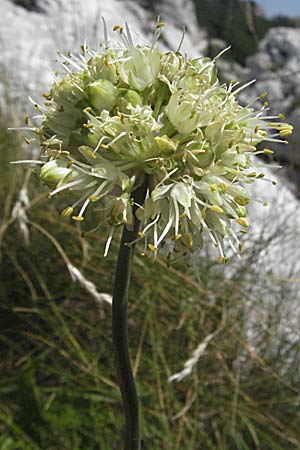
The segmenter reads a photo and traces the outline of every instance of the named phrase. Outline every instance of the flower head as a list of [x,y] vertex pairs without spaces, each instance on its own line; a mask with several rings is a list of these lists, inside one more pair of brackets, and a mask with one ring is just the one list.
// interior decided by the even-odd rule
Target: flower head
[[268,117],[266,104],[257,112],[250,105],[243,107],[238,104],[238,93],[247,85],[240,87],[238,83],[223,84],[218,81],[215,61],[208,58],[189,59],[179,52],[161,52],[153,45],[135,45],[127,24],[125,32],[121,26],[113,27],[120,33],[121,45],[117,47],[104,42],[99,53],[90,52],[84,47],[81,56],[61,56],[67,73],[55,81],[46,99],[45,107],[41,107],[42,119],[40,126],[33,131],[39,136],[42,149],[40,178],[52,189],[51,196],[63,192],[74,191],[75,201],[62,212],[63,216],[71,215],[74,220],[83,220],[87,208],[93,208],[99,221],[108,223],[113,228],[123,224],[131,227],[134,220],[132,209],[132,192],[148,177],[148,192],[144,203],[138,206],[136,215],[141,222],[139,238],[145,242],[145,252],[155,254],[163,248],[168,253],[175,251],[186,253],[196,251],[202,244],[203,233],[208,233],[224,260],[224,241],[228,240],[232,247],[238,247],[237,230],[245,233],[248,226],[246,206],[251,199],[245,186],[264,176],[254,165],[253,155],[271,150],[257,150],[255,146],[264,141],[286,142],[285,138],[291,133],[292,127],[281,121],[282,117]]

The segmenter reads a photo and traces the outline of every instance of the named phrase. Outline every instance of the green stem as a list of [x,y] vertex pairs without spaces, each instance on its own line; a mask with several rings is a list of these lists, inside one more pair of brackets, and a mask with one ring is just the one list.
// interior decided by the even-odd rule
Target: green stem
[[[115,274],[113,299],[112,310],[112,332],[118,381],[122,397],[126,421],[125,430],[125,450],[140,450],[141,441],[139,403],[130,361],[127,332],[127,314],[128,294],[134,250],[134,244],[128,245],[131,242],[137,239],[140,223],[135,217],[132,231],[124,225]],[[143,204],[145,199],[147,188],[146,180],[137,190],[133,192],[133,201],[138,204]],[[137,206],[133,205],[133,215],[138,207]]]

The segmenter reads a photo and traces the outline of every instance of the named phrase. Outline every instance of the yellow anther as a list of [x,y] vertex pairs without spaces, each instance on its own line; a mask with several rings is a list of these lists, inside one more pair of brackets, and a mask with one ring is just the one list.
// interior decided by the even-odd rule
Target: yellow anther
[[215,212],[219,214],[222,214],[224,212],[222,208],[217,205],[212,205],[210,209]]
[[82,216],[72,216],[72,219],[76,221],[83,221],[84,219],[84,217]]
[[249,199],[247,197],[237,196],[235,197],[234,198],[235,202],[242,206],[244,206],[248,204],[249,203]]
[[245,229],[240,229],[239,232],[244,234],[248,234],[248,231]]
[[114,25],[113,27],[113,31],[116,31],[120,29],[120,25]]
[[192,248],[193,244],[193,239],[191,233],[185,233],[183,236],[183,238],[188,248]]
[[285,115],[283,113],[279,113],[278,116],[281,120],[285,120]]
[[267,92],[265,90],[260,96],[260,97],[258,98],[263,99],[267,96]]
[[149,242],[148,247],[151,251],[156,252],[158,251],[158,248],[152,244],[150,243]]
[[266,108],[270,105],[269,104],[268,101],[265,101],[263,105],[265,109]]
[[249,224],[247,220],[241,217],[237,219],[236,218],[236,222],[242,226],[246,228],[250,225]]
[[225,183],[221,183],[220,182],[219,187],[223,192],[227,192],[228,188],[226,184]]
[[24,122],[27,126],[29,122],[29,117],[27,114],[24,118]]
[[246,175],[251,178],[255,178],[257,175],[257,173],[255,172],[251,172]]
[[277,182],[274,180],[272,180],[272,184],[275,185],[277,185]]
[[86,154],[91,157],[91,158],[96,159],[96,155],[94,154],[92,150],[87,150]]
[[264,207],[268,206],[268,202],[265,201],[263,204]]
[[262,172],[258,174],[257,177],[259,179],[265,177],[265,173]]
[[183,235],[179,233],[174,236],[174,240],[179,240],[182,236]]
[[292,130],[288,128],[285,128],[281,129],[279,134],[280,134],[281,137],[286,137],[291,135],[292,134]]
[[222,256],[218,258],[219,260],[222,264],[226,264],[228,260],[228,258],[224,257],[222,257]]
[[95,201],[99,200],[99,196],[94,196],[92,195],[87,198],[92,202],[96,202]]
[[145,237],[145,233],[141,232],[140,230],[138,233],[139,237],[144,238]]
[[73,213],[73,209],[72,207],[68,207],[66,208],[61,212],[61,216],[63,217],[67,217],[71,215]]
[[272,154],[275,152],[273,150],[266,148],[264,148],[263,151],[263,153],[268,154]]
[[211,184],[210,186],[210,190],[213,192],[217,190],[217,185],[215,184]]
[[156,25],[157,30],[159,28],[161,28],[165,26],[165,23],[163,22],[158,22]]
[[73,165],[74,162],[72,161],[70,161],[68,162],[66,167],[69,168]]
[[100,147],[104,149],[108,149],[109,147],[109,146],[105,144],[101,144]]

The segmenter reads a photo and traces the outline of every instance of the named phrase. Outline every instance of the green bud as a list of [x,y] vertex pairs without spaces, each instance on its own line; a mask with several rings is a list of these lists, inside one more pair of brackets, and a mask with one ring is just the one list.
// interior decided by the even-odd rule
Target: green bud
[[61,181],[73,170],[71,169],[66,167],[66,164],[61,162],[60,163],[56,160],[51,160],[43,165],[41,169],[40,177],[43,182],[47,184],[50,188],[55,188],[58,184]]
[[130,106],[134,107],[138,106],[142,106],[142,100],[140,96],[136,91],[132,90],[123,89],[119,89],[118,92],[119,96],[118,94],[117,107],[118,105],[120,111],[126,114],[130,114],[131,111]]
[[211,164],[214,158],[214,153],[212,149],[208,149],[203,153],[199,153],[197,156],[198,163],[201,168],[205,168]]
[[95,148],[99,142],[100,136],[98,134],[89,132],[87,136],[86,137],[86,141],[87,145],[93,148]]
[[166,135],[162,135],[164,136],[158,136],[154,138],[154,139],[158,146],[163,152],[163,153],[167,154],[175,152],[178,146],[179,142],[179,141],[175,139],[171,139]]
[[98,80],[89,84],[88,89],[88,94],[91,105],[98,111],[106,110],[111,111],[116,104],[117,94],[117,89],[110,81],[101,79],[103,80]]

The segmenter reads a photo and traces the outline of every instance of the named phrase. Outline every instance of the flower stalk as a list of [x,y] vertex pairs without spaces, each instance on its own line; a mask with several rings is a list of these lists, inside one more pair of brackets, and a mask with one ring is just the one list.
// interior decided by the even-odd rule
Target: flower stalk
[[[125,426],[125,442],[124,450],[140,450],[141,440],[140,417],[138,397],[131,366],[128,342],[127,321],[128,292],[129,288],[135,243],[131,243],[137,240],[140,223],[135,216],[132,229],[128,229],[125,224],[123,230],[118,257],[115,275],[112,309],[112,330],[115,361],[117,372],[118,382],[122,397],[126,423]],[[134,203],[132,208],[134,216],[138,204],[143,204],[146,196],[147,188],[147,179],[143,184],[133,192],[132,198]]]

